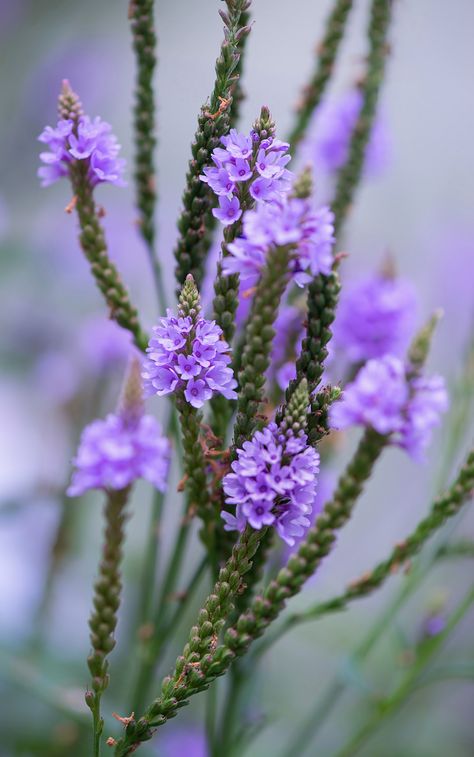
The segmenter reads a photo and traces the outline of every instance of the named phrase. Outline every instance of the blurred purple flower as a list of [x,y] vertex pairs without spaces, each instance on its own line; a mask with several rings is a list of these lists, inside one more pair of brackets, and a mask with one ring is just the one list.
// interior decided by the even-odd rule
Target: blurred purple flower
[[448,401],[444,381],[441,376],[407,378],[407,366],[397,357],[387,355],[381,358],[369,360],[359,371],[354,381],[345,388],[341,399],[333,404],[330,409],[330,422],[334,428],[343,429],[353,425],[361,425],[375,429],[378,433],[391,436],[391,442],[403,448],[415,459],[419,459],[430,440],[433,428],[440,424],[440,414],[447,409]]
[[92,122],[88,115],[79,117],[76,129],[72,120],[61,119],[55,128],[47,126],[37,139],[47,145],[50,151],[40,153],[40,159],[45,165],[39,168],[38,175],[42,180],[42,186],[48,186],[67,174],[70,166],[76,161],[87,161],[89,180],[93,186],[106,182],[120,186],[124,186],[123,175],[125,161],[118,157],[120,147],[110,125],[97,116]]
[[165,491],[170,457],[170,445],[168,439],[162,435],[161,427],[156,419],[148,415],[132,418],[129,414],[122,412],[117,415],[111,414],[104,420],[96,420],[84,429],[77,454],[73,462],[75,467],[71,484],[67,491],[69,496],[76,497],[91,489],[106,489],[117,490],[125,488],[139,478],[144,478],[154,485],[159,491]]
[[[315,166],[316,175],[320,172],[333,175],[346,162],[351,135],[362,107],[362,95],[358,89],[353,89],[348,91],[336,100],[327,100],[315,111],[304,150],[305,156],[313,162]],[[366,152],[365,163],[365,172],[373,176],[382,173],[388,164],[390,156],[390,143],[387,126],[379,115],[374,123]]]
[[179,729],[175,727],[165,731],[160,738],[158,751],[159,757],[207,757],[207,742],[204,731],[198,727],[182,726]]
[[405,350],[413,331],[417,307],[417,298],[414,286],[408,280],[376,274],[365,278],[343,290],[333,329],[335,349],[340,351],[350,362],[357,363],[388,354],[401,355]]

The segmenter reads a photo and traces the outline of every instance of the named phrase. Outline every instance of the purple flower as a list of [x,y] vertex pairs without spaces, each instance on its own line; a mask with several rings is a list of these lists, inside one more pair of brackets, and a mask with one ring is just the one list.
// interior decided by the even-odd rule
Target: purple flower
[[71,484],[67,491],[68,495],[76,497],[91,489],[106,489],[117,490],[125,488],[139,478],[144,478],[153,484],[159,491],[165,491],[170,457],[170,445],[168,439],[162,435],[161,427],[154,417],[147,415],[131,418],[124,413],[110,414],[103,420],[95,420],[84,429],[74,463],[75,469]]
[[265,263],[269,249],[275,246],[289,246],[294,247],[290,263],[290,270],[296,283],[301,287],[320,273],[329,274],[333,264],[332,250],[335,240],[334,236],[333,213],[325,206],[313,212],[307,200],[282,196],[278,201],[257,205],[255,209],[246,211],[243,218],[243,236],[228,245],[229,256],[223,260],[223,272],[227,275],[239,272],[242,281],[248,286],[255,284]]
[[232,224],[241,217],[242,211],[237,197],[229,197],[225,195],[219,195],[219,208],[215,208],[211,211],[215,217],[222,222],[225,227]]
[[274,422],[261,431],[257,431],[251,441],[244,442],[243,447],[237,450],[237,459],[232,464],[232,471],[223,478],[223,486],[227,505],[236,506],[235,515],[223,510],[221,514],[227,530],[243,531],[247,523],[253,528],[260,529],[265,526],[274,526],[283,540],[293,546],[297,537],[302,536],[310,521],[308,517],[311,513],[316,491],[317,476],[319,468],[319,456],[316,450],[307,445],[307,436],[302,432],[296,437],[292,432],[282,433]]
[[391,435],[391,442],[407,450],[414,459],[419,459],[430,440],[433,428],[440,424],[440,414],[446,410],[448,403],[444,380],[439,376],[428,377],[418,376],[410,379],[407,375],[407,367],[398,357],[387,355],[383,357],[370,360],[360,369],[354,381],[346,387],[341,400],[333,404],[330,409],[330,422],[333,427],[341,429],[354,425],[369,426],[381,434]]
[[[317,173],[334,174],[346,162],[351,136],[362,106],[362,96],[358,88],[348,91],[336,101],[329,101],[322,104],[316,111],[306,144],[306,154],[314,163]],[[365,171],[373,175],[381,173],[385,168],[389,159],[390,147],[387,128],[380,116],[375,121],[366,151],[365,164]]]
[[262,139],[256,134],[248,136],[232,129],[229,134],[220,139],[225,148],[219,147],[212,152],[212,158],[214,165],[205,167],[200,179],[209,185],[219,199],[219,208],[213,210],[213,214],[225,225],[230,225],[241,217],[240,200],[249,194],[258,202],[268,202],[279,200],[281,196],[290,191],[293,174],[285,168],[291,157],[287,153],[289,145],[273,138]]
[[100,183],[111,183],[120,186],[124,186],[123,175],[125,161],[118,157],[120,147],[110,125],[98,117],[93,121],[87,116],[80,116],[76,125],[70,120],[60,120],[55,128],[47,126],[39,137],[40,141],[48,145],[49,152],[40,153],[40,159],[45,165],[39,168],[38,175],[42,180],[42,186],[48,186],[63,176],[67,175],[70,165],[77,161],[87,161],[89,182],[94,186]]
[[160,396],[175,392],[182,391],[186,401],[198,409],[217,392],[229,399],[237,399],[235,389],[237,385],[230,367],[229,346],[222,336],[222,329],[214,322],[200,317],[195,324],[190,317],[176,317],[168,310],[166,318],[162,318],[159,326],[155,327],[147,349],[148,358],[144,363],[142,375],[147,394]]
[[350,361],[355,363],[382,356],[386,354],[399,355],[405,351],[413,330],[417,306],[415,290],[411,283],[403,279],[387,277],[379,274],[364,278],[342,295],[334,327],[334,337],[336,345]]

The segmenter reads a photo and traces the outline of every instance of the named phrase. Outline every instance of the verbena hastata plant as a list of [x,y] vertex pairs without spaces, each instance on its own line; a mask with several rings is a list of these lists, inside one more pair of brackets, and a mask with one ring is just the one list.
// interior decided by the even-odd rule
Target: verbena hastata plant
[[[86,114],[77,94],[65,80],[59,98],[59,122],[39,136],[47,147],[39,173],[45,186],[64,177],[73,192],[66,211],[77,214],[80,244],[113,320],[131,333],[137,350],[117,410],[83,430],[68,494],[76,498],[92,488],[104,491],[105,534],[90,618],[89,688],[85,696],[93,721],[93,755],[105,744],[119,757],[136,752],[142,744],[156,737],[193,695],[208,690],[207,744],[211,755],[241,754],[251,731],[241,721],[241,693],[265,649],[295,624],[342,608],[380,587],[395,569],[402,567],[469,498],[474,480],[474,452],[470,453],[452,484],[437,498],[414,531],[383,560],[339,595],[295,615],[284,615],[286,606],[332,551],[339,532],[351,517],[382,453],[395,445],[417,460],[425,456],[432,433],[449,405],[444,381],[425,367],[437,315],[414,333],[415,292],[387,263],[377,274],[342,291],[339,314],[342,227],[364,169],[387,58],[391,0],[371,0],[366,71],[351,94],[349,107],[331,131],[324,150],[326,166],[333,166],[332,192],[324,205],[314,203],[310,169],[297,170],[296,157],[331,76],[352,3],[347,0],[335,1],[311,78],[304,90],[288,142],[282,139],[266,106],[249,129],[237,126],[242,92],[240,78],[250,24],[250,0],[227,0],[220,13],[225,27],[213,91],[199,113],[175,244],[177,301],[166,310],[161,261],[156,245],[155,103],[154,98],[155,37],[152,0],[131,0],[130,16],[137,67],[134,128],[136,201],[140,215],[140,230],[151,259],[161,313],[148,334],[108,253],[97,197],[102,183],[123,185],[124,167],[110,124]],[[143,477],[157,492],[145,555],[146,564],[136,642],[128,656],[136,681],[123,688],[116,733],[106,733],[100,707],[109,682],[109,656],[114,647],[122,587],[120,573],[130,490]],[[175,508],[176,492],[166,487],[171,456],[181,470],[180,491],[184,492],[184,512],[163,578],[155,583],[159,522],[164,508]],[[318,495],[319,479],[335,453],[329,433],[360,426],[360,444],[325,503]],[[188,604],[197,594],[204,574],[212,586],[168,675],[159,683],[157,675],[169,637],[178,638]],[[220,231],[223,239],[214,276],[214,297],[205,307],[199,295],[212,240]],[[395,693],[339,754],[352,754],[410,688]],[[419,651],[418,674],[473,599],[472,592],[436,634],[436,643]],[[202,551],[188,586],[182,591],[182,568],[196,561],[189,548],[189,534],[197,523]],[[150,413],[160,403],[169,403],[169,425],[164,431]],[[231,672],[221,707],[215,699],[216,678]],[[299,735],[290,753],[299,755],[312,728]],[[334,351],[326,366],[334,321]],[[330,383],[334,374],[344,379],[338,386]]]

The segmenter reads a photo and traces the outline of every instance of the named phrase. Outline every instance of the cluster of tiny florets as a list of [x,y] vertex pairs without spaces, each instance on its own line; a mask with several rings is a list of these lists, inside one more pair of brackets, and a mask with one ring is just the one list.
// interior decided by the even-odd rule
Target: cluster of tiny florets
[[242,282],[250,287],[256,283],[264,266],[270,249],[277,246],[290,246],[293,250],[290,262],[290,271],[296,284],[303,286],[311,281],[313,277],[321,273],[328,275],[331,271],[333,263],[332,249],[335,241],[334,232],[334,216],[328,207],[324,206],[314,211],[309,201],[298,198],[283,196],[270,203],[258,204],[255,209],[246,211],[243,218],[243,235],[228,246],[229,255],[223,259],[223,271],[225,275],[239,273]]
[[85,428],[82,434],[77,454],[73,462],[75,469],[72,480],[67,492],[69,496],[79,496],[91,489],[120,490],[126,488],[139,478],[144,478],[154,485],[158,490],[164,492],[166,487],[170,456],[170,442],[163,434],[159,423],[154,417],[147,415],[132,418],[125,413],[110,414],[104,419],[95,420]]
[[410,378],[409,367],[400,358],[387,355],[381,358],[369,360],[359,371],[354,381],[345,388],[342,399],[331,406],[330,413],[331,426],[341,429],[354,425],[360,425],[372,428],[381,434],[390,436],[393,443],[405,449],[415,460],[421,457],[430,440],[433,429],[440,424],[440,414],[447,409],[448,399],[444,381],[441,376],[430,376],[419,375]]
[[203,182],[207,183],[218,197],[220,207],[213,209],[213,214],[224,226],[232,224],[242,216],[241,198],[248,193],[257,202],[267,202],[277,199],[290,190],[293,174],[285,168],[291,158],[287,152],[290,144],[270,137],[261,140],[256,131],[246,135],[231,129],[229,134],[221,138],[221,143],[225,146],[216,148],[212,153],[213,165],[205,167],[200,177]]
[[250,441],[244,442],[243,447],[237,450],[237,458],[232,464],[232,472],[223,477],[223,485],[227,505],[236,506],[235,516],[227,511],[222,512],[226,530],[237,530],[242,532],[247,524],[256,530],[266,526],[274,526],[281,538],[290,545],[294,544],[296,538],[301,536],[309,526],[313,503],[315,498],[319,459],[317,451],[308,445],[304,431],[295,436],[291,431],[283,433],[275,423],[271,423],[264,430],[256,432]]
[[176,317],[169,310],[167,317],[161,319],[161,325],[155,327],[147,349],[148,357],[144,364],[142,375],[146,394],[162,396],[171,393],[183,392],[185,400],[198,409],[217,392],[230,400],[238,398],[234,389],[237,385],[230,367],[229,346],[222,336],[222,329],[214,322],[199,317],[195,322],[190,316]]
[[47,145],[50,151],[40,153],[40,158],[44,165],[39,168],[38,175],[42,181],[42,186],[49,186],[62,177],[67,175],[72,164],[78,161],[87,161],[89,182],[94,186],[100,183],[109,183],[117,185],[123,185],[123,174],[125,161],[118,157],[120,147],[110,125],[99,117],[92,121],[86,114],[78,118],[77,123],[70,119],[61,119],[55,128],[47,126],[38,139]]

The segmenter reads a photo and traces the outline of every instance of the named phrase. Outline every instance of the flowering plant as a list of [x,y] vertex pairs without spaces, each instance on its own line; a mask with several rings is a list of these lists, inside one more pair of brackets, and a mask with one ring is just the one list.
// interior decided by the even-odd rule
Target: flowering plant
[[[429,538],[468,502],[474,483],[474,451],[410,533],[373,567],[335,596],[289,615],[286,608],[327,559],[370,482],[380,457],[392,447],[416,464],[430,456],[429,446],[437,427],[449,428],[450,397],[443,377],[426,368],[439,313],[418,322],[416,290],[389,265],[346,287],[341,235],[360,182],[383,164],[383,124],[376,116],[388,55],[392,0],[371,0],[365,73],[340,106],[322,116],[323,138],[316,144],[312,133],[344,34],[352,2],[335,0],[309,85],[305,88],[288,141],[281,139],[268,107],[263,105],[251,128],[238,126],[243,61],[250,30],[250,0],[226,0],[220,14],[225,27],[213,91],[199,113],[174,247],[177,302],[170,303],[164,256],[156,243],[155,94],[153,80],[156,42],[153,0],[131,0],[129,12],[137,70],[134,118],[134,188],[139,216],[138,230],[146,248],[156,290],[155,325],[146,325],[111,256],[98,196],[104,184],[124,187],[125,164],[110,123],[89,116],[68,80],[63,81],[58,103],[59,121],[38,136],[48,150],[40,154],[39,177],[44,188],[61,179],[71,192],[66,210],[77,219],[79,242],[115,327],[126,331],[128,364],[117,409],[84,425],[73,461],[66,508],[79,508],[77,499],[96,489],[104,501],[104,535],[90,613],[89,684],[84,696],[92,722],[92,738],[79,733],[77,753],[99,756],[106,744],[117,757],[134,754],[167,733],[167,725],[196,694],[206,691],[205,748],[209,757],[244,754],[256,731],[244,705],[246,688],[266,651],[296,625],[341,609],[375,591],[424,547]],[[426,617],[412,672],[337,752],[338,757],[355,754],[389,713],[414,689],[435,651],[474,600],[472,589],[448,618]],[[142,578],[130,587],[135,601],[128,600],[121,576],[128,516],[144,521],[140,498],[146,485],[154,490],[151,523],[143,527],[139,547]],[[352,433],[359,435],[358,445],[326,496],[325,479],[335,475],[339,448]],[[285,754],[302,754],[319,728],[319,714],[289,744]],[[330,191],[324,202],[315,198],[320,172],[332,175]],[[123,647],[132,675],[115,670],[115,645]],[[177,533],[160,538],[166,518],[174,519]],[[213,279],[213,297],[201,297],[207,277]],[[157,676],[165,660],[169,671],[159,684]],[[213,266],[210,250],[215,240],[219,257]],[[176,518],[178,496],[184,505]],[[113,336],[105,338],[114,353]]]

